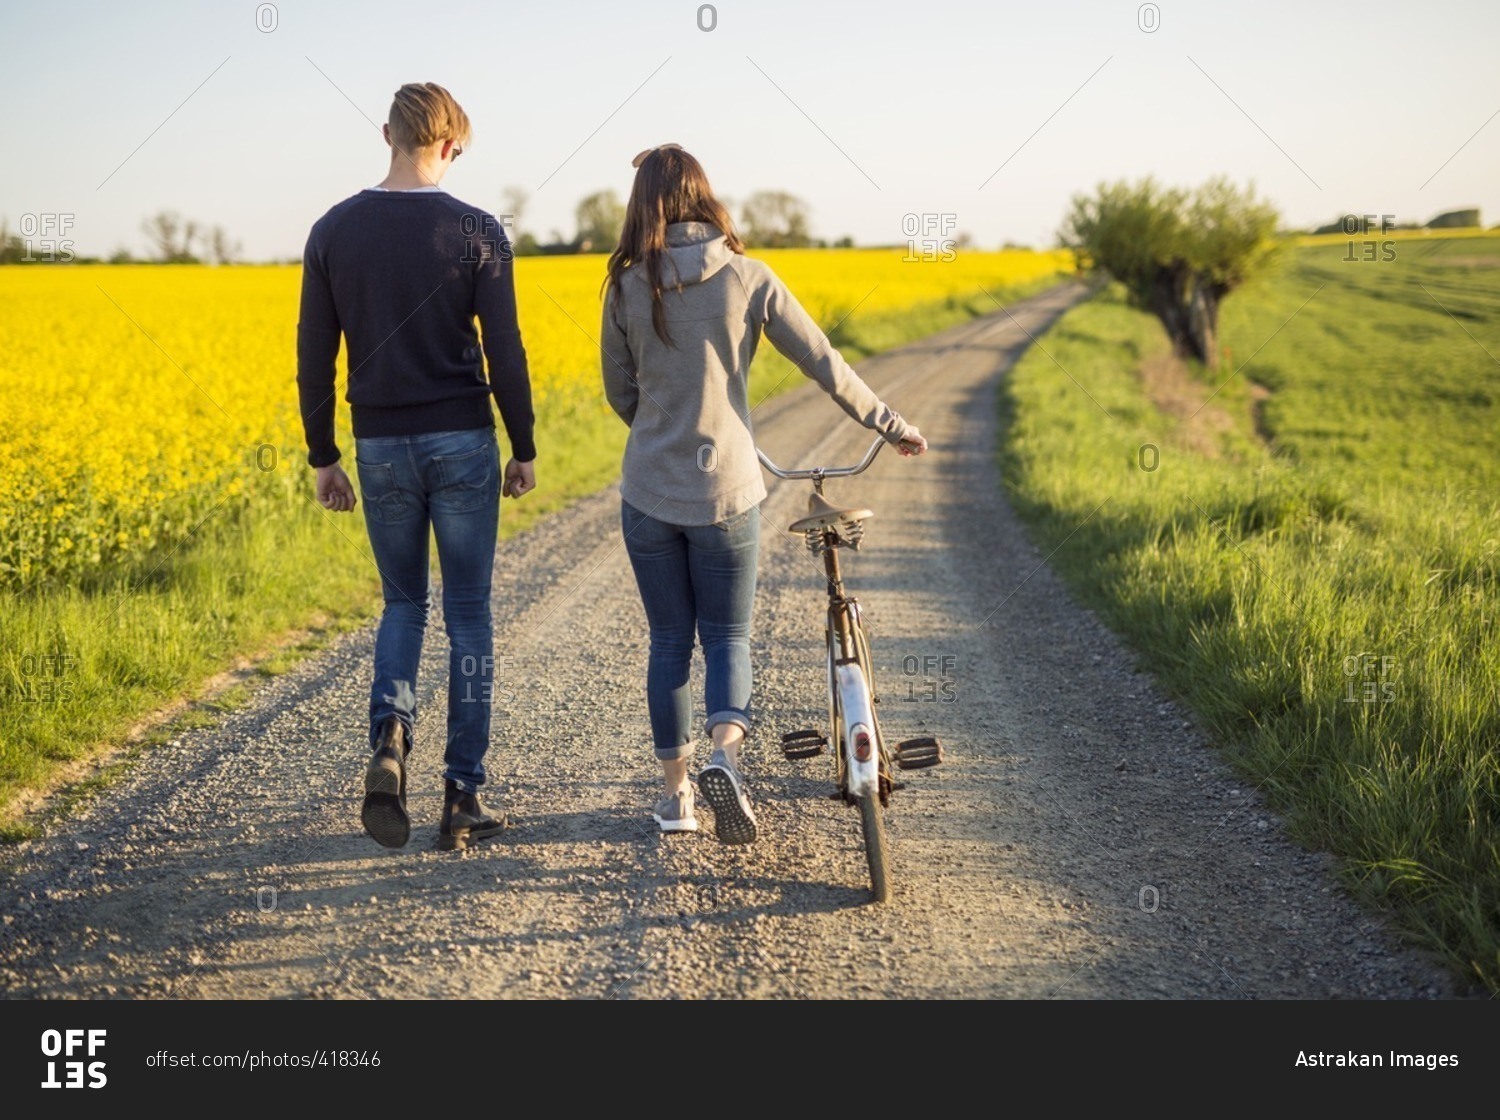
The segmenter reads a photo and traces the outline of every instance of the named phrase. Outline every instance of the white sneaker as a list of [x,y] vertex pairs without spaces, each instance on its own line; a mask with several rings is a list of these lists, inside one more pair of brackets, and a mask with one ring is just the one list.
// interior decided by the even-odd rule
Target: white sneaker
[[689,785],[679,793],[658,802],[653,813],[653,817],[663,833],[684,832],[696,832],[699,826],[694,814],[694,797],[692,789]]

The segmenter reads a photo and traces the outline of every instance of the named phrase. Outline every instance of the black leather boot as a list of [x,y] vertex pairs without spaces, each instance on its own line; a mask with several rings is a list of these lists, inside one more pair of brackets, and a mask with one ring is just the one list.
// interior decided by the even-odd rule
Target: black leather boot
[[365,794],[361,816],[365,831],[381,845],[390,848],[402,848],[410,839],[410,822],[406,807],[406,758],[412,748],[405,727],[397,717],[388,717],[380,726],[376,739],[376,745],[365,774]]
[[462,790],[451,780],[446,780],[444,803],[437,846],[442,850],[461,850],[468,847],[472,842],[492,837],[504,830],[508,822],[503,811],[488,812],[481,804],[476,794]]

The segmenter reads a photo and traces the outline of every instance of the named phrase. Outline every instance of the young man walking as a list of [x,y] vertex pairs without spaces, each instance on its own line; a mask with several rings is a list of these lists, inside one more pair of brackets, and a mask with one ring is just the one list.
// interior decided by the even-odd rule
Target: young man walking
[[[471,137],[470,120],[448,91],[433,83],[410,83],[398,90],[383,132],[392,154],[385,180],[336,205],[314,225],[305,250],[298,333],[298,387],[302,419],[319,502],[329,511],[352,512],[357,500],[335,440],[335,367],[341,336],[345,343],[356,462],[371,548],[382,582],[384,609],[376,637],[362,823],[367,833],[385,847],[400,848],[410,839],[406,768],[417,713],[416,680],[429,607],[429,533],[435,536],[442,578],[443,616],[450,644],[444,802],[438,846],[452,850],[501,832],[506,817],[479,802],[489,738],[494,661],[490,597],[501,494],[518,499],[535,488],[532,402],[527,364],[517,320],[511,249],[495,217],[444,192],[438,184]],[[513,454],[501,473],[492,396]]]

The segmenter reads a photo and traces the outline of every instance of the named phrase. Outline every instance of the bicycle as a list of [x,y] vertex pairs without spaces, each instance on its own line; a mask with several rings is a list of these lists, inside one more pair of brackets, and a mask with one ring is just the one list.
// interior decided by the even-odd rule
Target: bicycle
[[[893,779],[893,769],[912,770],[935,766],[943,760],[942,746],[937,738],[923,735],[888,748],[876,712],[880,700],[875,688],[869,639],[856,597],[846,591],[838,557],[841,548],[859,549],[871,509],[837,507],[823,495],[826,479],[857,476],[871,466],[886,440],[878,437],[857,466],[783,469],[757,448],[758,460],[772,475],[785,480],[812,480],[814,493],[809,496],[807,515],[792,523],[788,531],[802,534],[811,555],[822,558],[827,581],[828,604],[826,629],[829,724],[833,734],[837,789],[831,796],[859,808],[865,851],[875,902],[889,899],[891,874],[883,816],[892,792],[903,785]],[[816,729],[804,729],[783,734],[782,751],[788,759],[798,760],[818,756],[829,748],[829,738]]]

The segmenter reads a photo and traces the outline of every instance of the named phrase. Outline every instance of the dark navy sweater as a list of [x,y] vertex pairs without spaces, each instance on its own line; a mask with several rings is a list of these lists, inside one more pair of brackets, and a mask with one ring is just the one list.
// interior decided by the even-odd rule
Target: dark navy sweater
[[347,345],[348,399],[356,438],[405,435],[494,427],[493,394],[515,458],[524,462],[535,459],[530,381],[517,318],[511,248],[496,218],[443,192],[365,190],[335,206],[313,226],[305,250],[297,344],[299,401],[311,465],[329,465],[341,458],[334,434],[336,399],[335,370],[341,335]]

